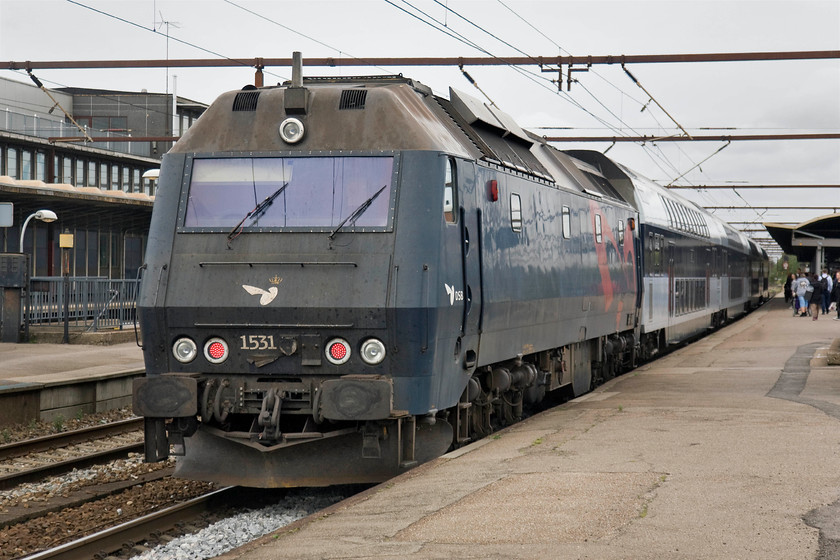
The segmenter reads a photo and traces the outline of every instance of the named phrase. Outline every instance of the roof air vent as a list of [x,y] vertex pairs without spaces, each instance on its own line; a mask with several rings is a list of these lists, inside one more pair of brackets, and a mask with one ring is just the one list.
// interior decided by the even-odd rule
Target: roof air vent
[[256,109],[260,93],[259,91],[241,91],[243,92],[238,92],[234,100],[232,110],[235,111],[255,111]]
[[343,90],[341,94],[339,110],[364,109],[367,91],[366,89],[354,89],[352,90]]

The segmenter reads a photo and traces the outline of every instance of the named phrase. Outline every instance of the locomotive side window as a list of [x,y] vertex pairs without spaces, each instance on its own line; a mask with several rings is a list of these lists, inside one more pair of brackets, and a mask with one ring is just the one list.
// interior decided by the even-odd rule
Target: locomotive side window
[[602,227],[602,219],[600,214],[594,214],[595,234],[595,241],[599,244],[603,242]]
[[522,215],[520,194],[512,193],[510,198],[511,206],[510,213],[511,211],[511,227],[514,232],[521,232],[522,228]]
[[571,219],[570,208],[567,206],[562,206],[562,232],[563,238],[570,239],[571,227]]
[[345,223],[347,229],[354,226],[380,228],[388,226],[394,161],[392,157],[309,157],[287,158],[266,157],[262,158],[194,158],[184,226],[189,227],[249,228],[286,227],[334,228]]
[[624,224],[623,220],[619,220],[618,223],[618,240],[619,246],[623,246],[624,242],[624,238],[625,234],[624,229]]
[[457,213],[455,210],[457,207],[457,199],[456,178],[455,161],[451,158],[447,158],[445,166],[445,175],[443,208],[444,216],[446,223],[453,224],[457,222]]

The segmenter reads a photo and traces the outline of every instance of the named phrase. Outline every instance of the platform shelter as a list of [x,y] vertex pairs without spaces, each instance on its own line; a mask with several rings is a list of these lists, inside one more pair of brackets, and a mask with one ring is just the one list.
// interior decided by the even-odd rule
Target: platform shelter
[[810,267],[809,271],[815,271],[827,268],[833,271],[840,269],[840,214],[836,213],[812,219],[795,225],[768,223],[763,224],[771,236],[786,254],[796,256],[799,262]]

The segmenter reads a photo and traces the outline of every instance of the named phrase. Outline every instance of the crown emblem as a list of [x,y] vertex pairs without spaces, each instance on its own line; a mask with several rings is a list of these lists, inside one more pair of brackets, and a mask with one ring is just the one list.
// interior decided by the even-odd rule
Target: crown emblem
[[273,276],[275,277],[269,278],[269,280],[270,284],[275,285],[279,285],[282,281],[283,279],[277,275]]

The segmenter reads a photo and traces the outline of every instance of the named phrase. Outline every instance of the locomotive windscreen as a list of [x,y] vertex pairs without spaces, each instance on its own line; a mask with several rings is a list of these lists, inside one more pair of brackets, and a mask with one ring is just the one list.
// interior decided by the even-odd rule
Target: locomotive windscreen
[[[348,226],[381,229],[388,225],[393,169],[393,157],[303,157],[289,158],[264,157],[260,158],[194,158],[185,221],[185,227],[237,227],[252,228],[335,228],[350,217]],[[367,203],[368,207],[358,212]]]

